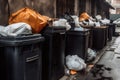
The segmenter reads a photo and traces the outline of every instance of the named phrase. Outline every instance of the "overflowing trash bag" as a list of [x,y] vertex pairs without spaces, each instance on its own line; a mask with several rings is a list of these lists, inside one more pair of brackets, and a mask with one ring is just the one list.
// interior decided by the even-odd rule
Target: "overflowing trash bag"
[[91,16],[90,16],[85,12],[84,12],[80,15],[79,20],[80,22],[78,23],[82,26],[88,26],[95,27],[93,26],[98,27],[102,26],[101,25],[99,21],[103,18],[99,15],[97,15],[95,19]]
[[80,21],[84,21],[89,19],[91,17],[85,12],[84,12],[80,15],[79,19]]
[[106,18],[99,21],[102,22],[100,23],[107,25],[105,24],[110,24],[110,20]]
[[74,31],[83,31],[88,30],[81,27],[76,27],[75,26]]
[[96,51],[92,50],[93,49],[88,48],[88,54],[87,61],[91,61],[94,60],[97,55]]
[[97,21],[100,21],[102,18],[102,16],[100,15],[96,15],[95,17]]
[[74,15],[70,17],[74,18],[73,19],[75,23],[76,28],[77,27],[80,27],[79,22],[79,17]]
[[95,22],[95,26],[97,27],[101,27],[99,20],[98,22]]
[[69,23],[68,23],[66,19],[60,19],[56,21],[53,21],[53,22],[52,26],[56,26],[61,27],[62,26],[66,27],[66,30],[69,30],[71,27]]
[[80,25],[84,26],[97,27],[101,27],[102,25],[106,25],[110,24],[110,20],[106,18],[102,19],[102,16],[100,15],[96,15],[94,19],[92,16],[89,16],[89,17],[85,19],[86,18],[79,18],[83,20],[80,20]]
[[73,30],[74,29],[76,25],[75,26],[75,21],[72,17],[68,12],[66,12],[63,17],[64,17],[64,20],[65,18],[70,25],[71,26],[70,30]]
[[0,26],[0,35],[3,36],[15,36],[13,37],[20,35],[25,34],[23,35],[28,34],[32,34],[32,30],[30,25],[26,23],[20,22],[21,23],[17,23],[11,24],[5,27],[6,26]]
[[89,22],[88,25],[91,26],[95,26],[95,22],[90,19],[89,18]]
[[25,7],[27,8],[23,8],[12,14],[9,19],[9,24],[20,22],[24,22],[30,25],[31,25],[32,29],[32,32],[35,33],[39,33],[47,24],[47,20],[51,19],[50,18],[46,16],[41,15],[33,10],[29,8]]
[[84,60],[76,55],[69,55],[67,56],[66,57],[66,64],[67,68],[71,70],[75,70],[78,71],[83,69],[86,68],[86,64],[85,64]]

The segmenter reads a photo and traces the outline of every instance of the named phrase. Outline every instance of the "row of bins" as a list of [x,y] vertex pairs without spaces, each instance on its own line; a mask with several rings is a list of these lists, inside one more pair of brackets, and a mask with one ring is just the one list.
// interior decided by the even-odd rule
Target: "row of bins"
[[97,28],[85,29],[82,31],[71,30],[66,32],[66,28],[64,27],[46,27],[43,31],[42,36],[39,34],[29,35],[25,36],[11,37],[0,37],[0,58],[1,70],[1,74],[3,74],[3,76],[1,76],[2,79],[7,80],[57,80],[61,78],[64,74],[64,60],[65,56],[69,55],[73,55],[77,54],[78,56],[82,58],[86,61],[87,57],[87,51],[88,47],[94,48],[99,50],[105,46],[107,41],[108,29],[107,27],[101,28]]
[[96,50],[100,50],[104,48],[105,45],[106,47],[107,41],[108,36],[107,38],[108,32],[108,27],[106,26],[100,26],[102,27],[93,28],[93,35],[92,33],[93,37],[93,41],[92,39],[93,42],[92,49]]
[[107,38],[108,32],[108,27],[106,26],[97,27],[91,26],[85,26],[83,27],[90,30],[89,41],[89,45],[88,43],[89,47],[90,48],[96,50],[100,50],[106,45],[107,41],[108,36]]
[[84,28],[86,28],[90,30],[89,41],[89,45],[88,43],[89,46],[88,47],[98,51],[104,48],[105,45],[106,47],[107,41],[111,41],[112,40],[112,36],[114,36],[116,32],[115,31],[116,25],[114,24],[106,24],[108,25],[104,25],[100,27],[88,26],[84,26]]

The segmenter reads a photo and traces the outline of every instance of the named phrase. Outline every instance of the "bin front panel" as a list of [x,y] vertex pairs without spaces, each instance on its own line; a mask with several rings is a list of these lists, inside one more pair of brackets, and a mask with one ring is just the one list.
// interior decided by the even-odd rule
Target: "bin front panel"
[[42,73],[43,77],[43,80],[59,80],[63,75],[64,77],[64,51],[65,45],[64,47],[65,43],[65,35],[63,32],[62,34],[57,32],[51,32],[53,33],[44,34],[45,38],[45,40],[43,48],[43,60],[42,58],[43,62],[43,69]]
[[6,66],[5,71],[6,69],[6,73],[5,77],[8,78],[3,80],[41,80],[41,47],[40,43],[38,44],[39,43],[33,44],[31,42],[31,45],[15,46],[6,46],[1,48],[3,48],[2,52],[3,50],[3,54],[5,54],[5,56],[3,60],[7,61],[5,62]]
[[74,34],[70,32],[69,31],[66,35],[66,42],[65,53],[66,57],[68,55],[77,55],[83,59],[86,60],[87,56],[88,42],[89,36],[88,32],[82,32],[84,33],[78,32],[74,32]]

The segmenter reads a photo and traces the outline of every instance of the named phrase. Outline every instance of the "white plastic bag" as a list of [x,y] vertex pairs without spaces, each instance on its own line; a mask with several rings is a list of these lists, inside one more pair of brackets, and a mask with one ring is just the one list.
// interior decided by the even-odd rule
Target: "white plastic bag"
[[31,34],[32,32],[31,26],[30,25],[26,23],[20,22],[21,23],[17,23],[11,24],[3,28],[2,27],[2,31],[0,31],[0,34],[3,36],[17,36],[21,34]]
[[97,54],[96,51],[92,50],[93,49],[88,48],[88,56],[87,61],[89,61],[95,58]]
[[66,27],[66,30],[69,30],[71,27],[67,21],[66,19],[60,19],[58,20],[53,22],[53,26],[58,26],[58,27],[62,26]]
[[82,21],[82,22],[84,25],[88,25],[90,23],[86,21]]
[[75,27],[74,30],[77,31],[84,31],[85,29],[81,27]]
[[79,24],[79,17],[74,15],[75,16],[70,16],[74,19],[75,25],[77,27],[81,26]]
[[109,24],[110,22],[110,20],[109,20],[105,18],[105,19],[99,21],[103,24]]
[[102,19],[101,15],[98,15],[94,17],[97,19],[95,20],[100,21]]
[[69,55],[67,56],[66,57],[66,65],[68,68],[69,69],[78,71],[83,69],[86,68],[86,65],[83,59],[82,59],[76,55],[71,55],[73,56]]
[[89,21],[88,25],[90,26],[94,26],[95,25],[95,21],[94,23],[93,21],[89,19]]
[[95,22],[95,26],[97,27],[100,27],[100,22]]

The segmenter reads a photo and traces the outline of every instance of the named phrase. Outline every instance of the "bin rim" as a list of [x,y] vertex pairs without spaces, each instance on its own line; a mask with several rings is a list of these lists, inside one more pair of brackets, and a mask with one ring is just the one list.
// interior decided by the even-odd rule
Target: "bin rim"
[[19,46],[33,44],[38,43],[44,41],[44,37],[41,36],[41,34],[35,34],[33,35],[26,36],[16,37],[0,37],[0,46],[3,46],[1,47],[6,46]]
[[68,31],[65,33],[69,35],[80,36],[81,35],[82,36],[86,36],[90,34],[89,30],[83,31],[77,31],[71,30],[73,31]]
[[62,33],[66,32],[66,27],[64,26],[49,26],[51,27],[46,27],[46,28],[43,34],[58,33]]

